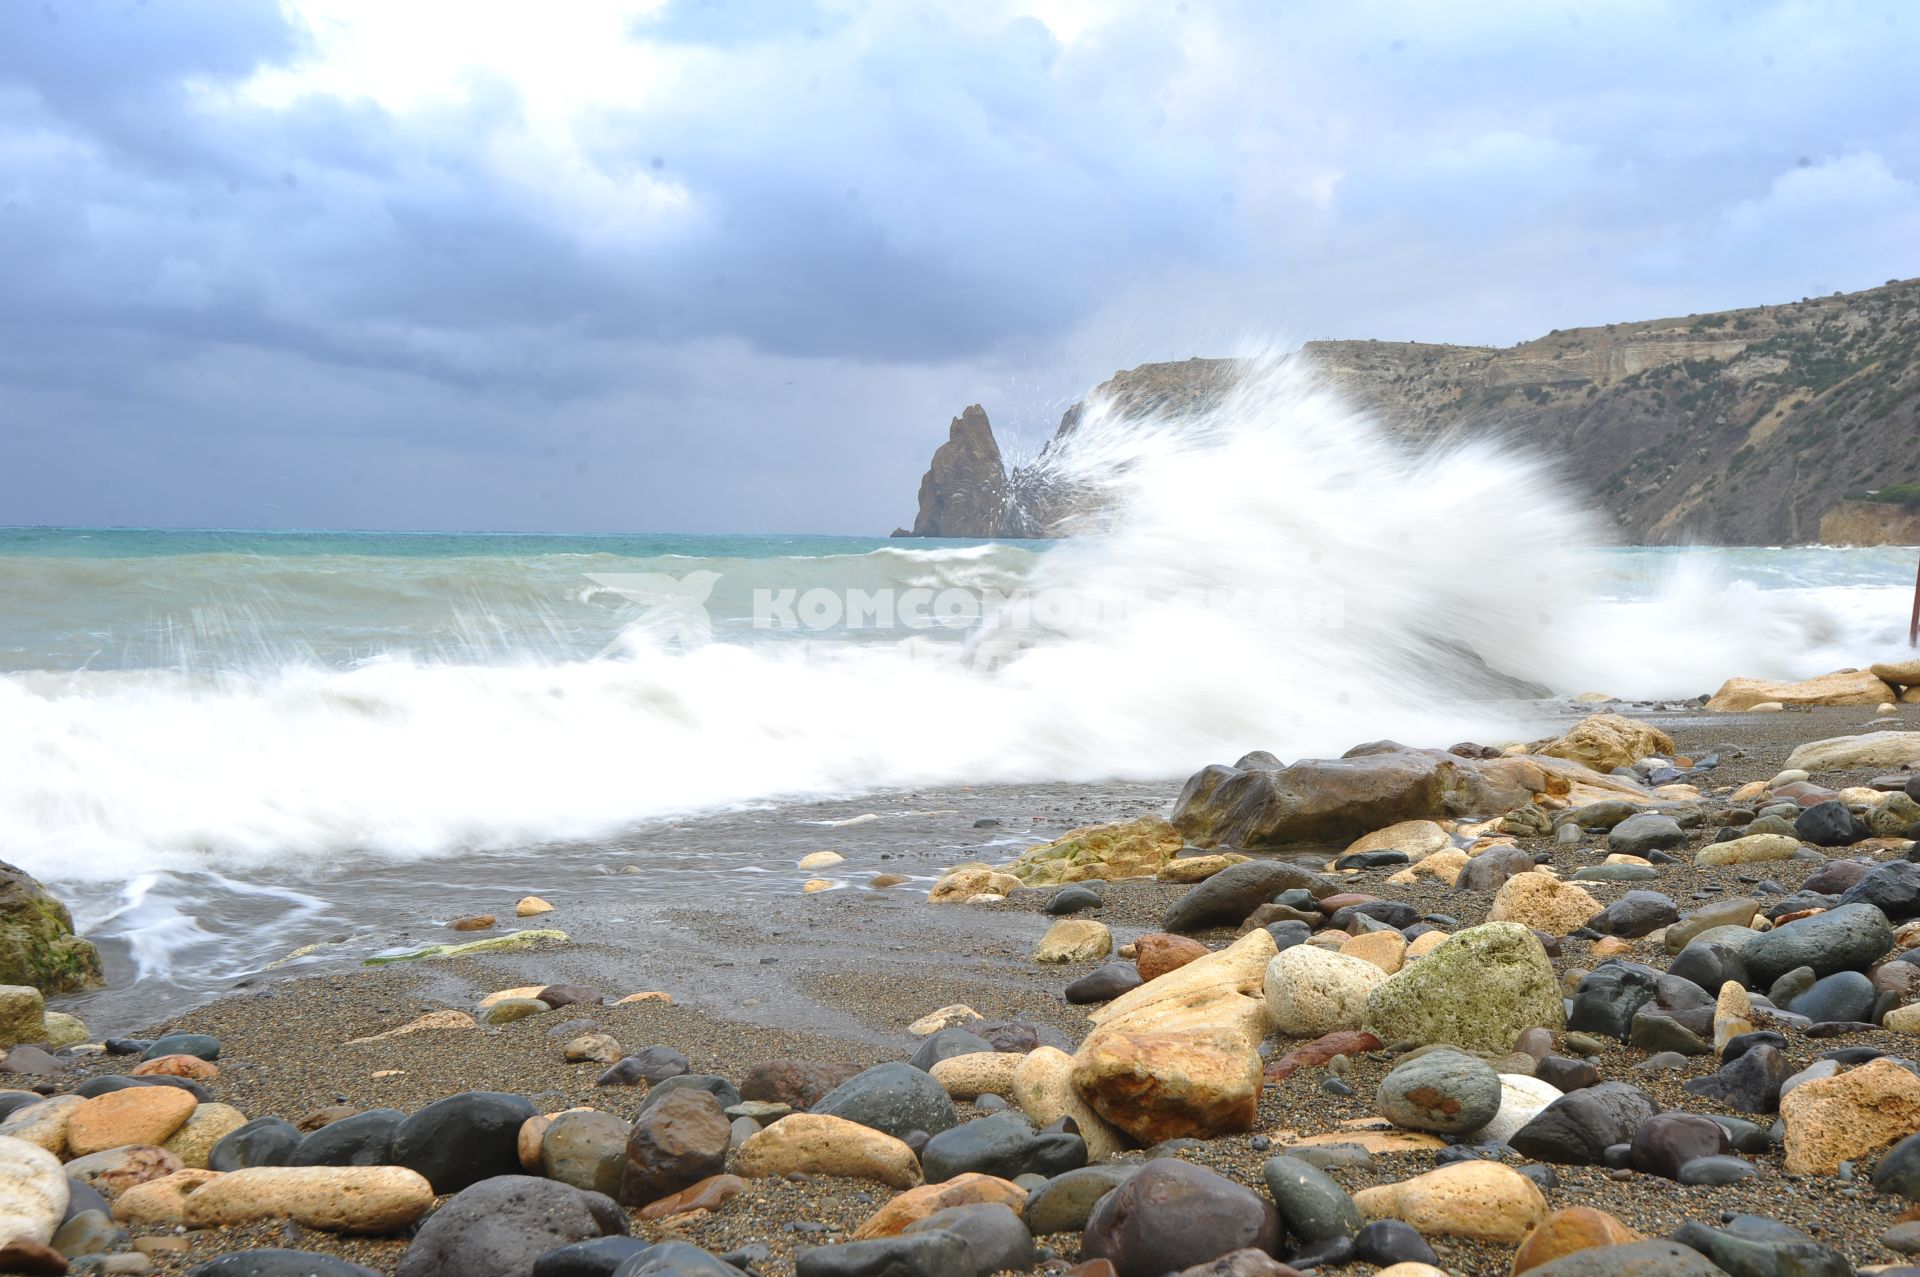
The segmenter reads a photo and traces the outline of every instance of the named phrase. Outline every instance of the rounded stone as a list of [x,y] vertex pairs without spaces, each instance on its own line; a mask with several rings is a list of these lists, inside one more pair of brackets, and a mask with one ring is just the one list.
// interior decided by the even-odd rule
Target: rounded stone
[[1083,1257],[1106,1260],[1112,1263],[1118,1277],[1162,1277],[1248,1247],[1274,1254],[1283,1236],[1277,1208],[1245,1187],[1197,1165],[1170,1159],[1152,1161],[1099,1201],[1090,1216],[1082,1240]]
[[1383,1079],[1376,1094],[1375,1110],[1394,1124],[1407,1129],[1458,1135],[1478,1130],[1494,1118],[1502,1102],[1501,1078],[1487,1061],[1453,1050],[1435,1050],[1401,1061]]

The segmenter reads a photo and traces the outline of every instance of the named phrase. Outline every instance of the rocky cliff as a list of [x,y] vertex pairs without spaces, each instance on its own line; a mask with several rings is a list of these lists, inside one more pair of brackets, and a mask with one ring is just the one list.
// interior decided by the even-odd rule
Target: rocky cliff
[[[1773,544],[1915,536],[1896,516],[1879,511],[1829,521],[1830,537],[1822,520],[1856,495],[1920,481],[1920,281],[1895,281],[1876,289],[1759,308],[1555,332],[1510,348],[1359,341],[1310,342],[1295,356],[1411,441],[1494,434],[1547,453],[1611,516],[1623,542]],[[958,419],[923,483],[914,536],[1057,536],[1072,499],[1049,491],[1033,466],[1006,469],[981,408]],[[1203,409],[1231,385],[1240,368],[1234,361],[1198,359],[1119,372],[1088,397],[1109,399],[1123,415]],[[1054,442],[1071,434],[1086,409],[1078,403],[1063,418]]]

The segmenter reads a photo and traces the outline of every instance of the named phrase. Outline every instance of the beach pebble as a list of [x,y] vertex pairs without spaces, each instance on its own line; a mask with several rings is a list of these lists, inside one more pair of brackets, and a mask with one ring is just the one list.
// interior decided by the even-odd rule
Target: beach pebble
[[1135,968],[1142,982],[1149,981],[1208,955],[1209,951],[1205,945],[1195,940],[1162,932],[1149,932],[1137,937],[1133,944]]
[[[538,1140],[532,1170],[571,1187],[616,1196],[619,1190],[630,1128],[629,1123],[613,1115],[588,1109],[562,1111],[551,1118],[537,1117],[528,1122],[541,1124],[531,1135]],[[520,1160],[525,1169],[528,1159],[523,1155]],[[528,1134],[528,1126],[523,1126],[523,1135]]]
[[907,1063],[914,1069],[929,1071],[938,1061],[962,1055],[993,1052],[996,1048],[984,1038],[966,1028],[954,1027],[941,1030],[927,1037],[914,1052]]
[[0,1138],[0,1240],[18,1238],[42,1244],[49,1243],[67,1208],[69,1199],[67,1178],[57,1157],[46,1149],[17,1139]]
[[132,1241],[127,1231],[117,1225],[107,1213],[94,1209],[73,1214],[63,1222],[53,1236],[51,1247],[70,1260],[126,1249]]
[[621,1058],[622,1045],[608,1033],[591,1033],[572,1038],[563,1047],[563,1058],[570,1063],[612,1064]]
[[1361,1190],[1353,1198],[1362,1215],[1371,1220],[1389,1218],[1401,1220],[1425,1235],[1455,1236],[1515,1244],[1547,1217],[1546,1199],[1531,1179],[1500,1163],[1475,1160],[1451,1164],[1401,1182]]
[[744,1180],[737,1176],[721,1173],[703,1179],[674,1194],[656,1200],[639,1211],[638,1218],[644,1222],[692,1213],[715,1211],[741,1193],[746,1187]]
[[485,1008],[483,1015],[486,1022],[491,1025],[504,1025],[547,1012],[552,1009],[547,1003],[532,997],[514,997],[501,999]]
[[1778,1104],[1785,1127],[1785,1170],[1790,1174],[1832,1174],[1844,1162],[1861,1160],[1920,1131],[1920,1079],[1890,1058],[1879,1058],[1834,1077],[1813,1079],[1783,1095]]
[[1107,1162],[1072,1170],[1051,1178],[1033,1192],[1026,1202],[1025,1216],[1036,1235],[1082,1231],[1094,1207],[1102,1197],[1124,1182],[1140,1168],[1137,1164]]
[[1358,1029],[1365,1017],[1370,993],[1389,976],[1377,965],[1366,960],[1301,944],[1285,950],[1268,962],[1262,979],[1268,1014],[1276,1032],[1292,1037],[1318,1037],[1334,1031]]
[[223,1173],[202,1169],[183,1169],[129,1187],[113,1203],[112,1214],[115,1219],[133,1226],[175,1227],[183,1224],[186,1216],[186,1198],[192,1192],[219,1177]]
[[1656,892],[1636,890],[1627,893],[1587,920],[1586,927],[1608,937],[1633,939],[1646,936],[1677,921],[1680,912],[1671,898]]
[[845,856],[833,851],[819,851],[805,855],[798,860],[797,865],[799,869],[809,871],[831,867],[845,862]]
[[1054,916],[1068,915],[1102,907],[1103,897],[1092,888],[1077,883],[1061,888],[1049,901],[1044,912]]
[[1248,861],[1226,868],[1193,887],[1162,915],[1161,930],[1172,933],[1185,933],[1212,925],[1237,925],[1259,906],[1273,900],[1283,890],[1312,887],[1316,876],[1294,865],[1273,861]]
[[1741,1112],[1766,1113],[1773,1111],[1779,1101],[1780,1089],[1789,1074],[1789,1065],[1783,1052],[1772,1044],[1762,1042],[1732,1059],[1711,1075],[1682,1082],[1682,1087],[1688,1093],[1710,1099]]
[[932,1078],[955,1100],[972,1100],[986,1094],[1007,1095],[1011,1093],[1015,1071],[1025,1057],[1021,1054],[989,1051],[950,1056],[935,1063],[930,1070]]
[[1437,1257],[1418,1230],[1396,1218],[1378,1220],[1365,1224],[1354,1238],[1354,1257],[1364,1262],[1389,1268],[1401,1265],[1429,1266],[1437,1262]]
[[73,1109],[66,1122],[66,1147],[73,1156],[81,1156],[127,1145],[160,1145],[184,1125],[199,1103],[190,1092],[168,1086],[141,1086],[116,1091],[85,1100]]
[[595,1086],[656,1084],[669,1078],[689,1074],[690,1063],[683,1054],[673,1048],[662,1046],[652,1046],[620,1060],[597,1079]]
[[1145,1145],[1182,1137],[1210,1138],[1252,1128],[1262,1087],[1262,1063],[1243,1031],[1234,1026],[1161,1031],[1148,1027],[1141,1032],[1107,1025],[1087,1039],[1073,1058],[1072,1085],[1105,1120]]
[[236,1251],[205,1262],[187,1270],[187,1277],[380,1277],[376,1271],[327,1254],[286,1249],[261,1248]]
[[406,1118],[398,1109],[383,1108],[346,1116],[306,1135],[295,1148],[276,1162],[252,1164],[300,1166],[371,1166],[392,1164],[395,1133]]
[[1610,1214],[1590,1207],[1576,1206],[1555,1210],[1521,1241],[1512,1258],[1511,1271],[1516,1276],[1574,1252],[1594,1247],[1615,1246],[1642,1240],[1641,1235]]
[[916,1222],[936,1212],[957,1206],[986,1203],[1003,1204],[1018,1213],[1026,1209],[1030,1201],[1027,1191],[1006,1180],[984,1174],[966,1173],[942,1183],[925,1185],[909,1189],[897,1195],[858,1225],[853,1234],[855,1241],[897,1235]]
[[44,998],[40,990],[32,985],[0,985],[0,1047],[12,1047],[23,1044],[40,1043],[47,1041]]
[[482,1273],[530,1273],[541,1256],[562,1246],[628,1230],[625,1213],[604,1196],[548,1180],[519,1175],[504,1175],[467,1187],[442,1206],[420,1228],[395,1270],[397,1277],[470,1277]]
[[228,1135],[247,1124],[246,1115],[232,1106],[221,1103],[201,1103],[183,1125],[162,1145],[167,1151],[177,1156],[184,1167],[199,1169],[208,1168],[211,1150]]
[[1007,1180],[1028,1173],[1051,1176],[1086,1165],[1087,1153],[1085,1142],[1077,1134],[1036,1132],[1023,1115],[1008,1112],[968,1121],[931,1137],[919,1154],[927,1182],[936,1184],[971,1172]]
[[1546,873],[1531,871],[1512,874],[1500,887],[1487,914],[1488,921],[1515,923],[1556,936],[1563,936],[1580,927],[1602,910],[1601,902],[1581,886],[1562,881]]
[[488,1177],[513,1175],[519,1170],[518,1133],[526,1119],[535,1115],[534,1107],[523,1097],[501,1093],[469,1091],[428,1104],[399,1124],[394,1131],[392,1154],[394,1163],[422,1174],[431,1183],[435,1194],[455,1193]]
[[556,984],[542,987],[534,996],[538,1000],[554,1008],[570,1006],[600,1006],[605,1004],[605,995],[599,990],[588,986]]
[[918,1130],[934,1135],[957,1124],[959,1118],[944,1088],[923,1070],[901,1062],[877,1065],[853,1076],[811,1107],[811,1112],[847,1119],[896,1137]]
[[1791,859],[1800,850],[1800,842],[1795,836],[1780,833],[1758,832],[1703,847],[1692,856],[1696,866],[1721,866],[1766,863]]
[[289,1219],[310,1228],[333,1232],[378,1233],[399,1231],[415,1222],[433,1206],[434,1192],[426,1178],[402,1167],[287,1167],[253,1168],[214,1176],[187,1194],[183,1221],[190,1227],[228,1226],[255,1221]]
[[1502,1103],[1502,1080],[1489,1063],[1458,1051],[1441,1049],[1410,1057],[1393,1066],[1376,1091],[1375,1109],[1381,1116],[1403,1128],[1445,1134],[1462,1134],[1477,1130],[1493,1119]]
[[965,1240],[954,1232],[934,1231],[817,1247],[799,1252],[794,1261],[796,1277],[976,1277],[975,1258]]
[[[639,1115],[625,1143],[625,1166],[619,1182],[618,1199],[628,1205],[645,1205],[724,1171],[732,1130],[719,1101],[710,1094],[694,1089],[681,1089]],[[554,1132],[572,1115],[562,1114],[546,1135],[543,1149],[554,1141]]]
[[57,1156],[65,1156],[68,1152],[66,1133],[68,1120],[72,1112],[88,1100],[70,1095],[52,1097],[17,1108],[0,1123],[0,1138],[16,1139],[43,1149]]
[[133,1187],[166,1176],[183,1169],[182,1160],[173,1152],[150,1145],[130,1145],[109,1149],[73,1159],[66,1164],[65,1177],[92,1188],[108,1199],[114,1199]]
[[1534,1027],[1559,1028],[1566,1014],[1553,967],[1537,936],[1521,925],[1495,922],[1461,930],[1424,957],[1378,984],[1367,997],[1365,1026],[1385,1042],[1444,1043],[1472,1051],[1505,1052],[1521,1031]]
[[615,1234],[560,1246],[541,1255],[532,1266],[532,1277],[612,1277],[631,1259],[650,1250],[653,1244],[643,1238]]
[[1628,1144],[1639,1125],[1659,1111],[1651,1098],[1633,1086],[1620,1082],[1607,1082],[1569,1092],[1551,1103],[1506,1142],[1530,1159],[1566,1164],[1601,1165],[1607,1147]]
[[1322,1170],[1295,1157],[1280,1155],[1270,1159],[1263,1165],[1262,1176],[1288,1233],[1307,1244],[1352,1237],[1363,1224],[1360,1212],[1346,1191]]
[[537,896],[528,896],[521,898],[515,905],[515,916],[523,918],[552,912],[555,908],[551,903]]
[[1064,1000],[1073,1005],[1085,1005],[1109,1001],[1140,986],[1143,981],[1134,963],[1115,961],[1104,965],[1068,984],[1063,991]]
[[775,1059],[756,1065],[747,1072],[739,1087],[739,1096],[744,1099],[787,1104],[798,1112],[809,1109],[856,1072],[855,1068],[843,1064],[795,1059]]
[[1689,1113],[1669,1112],[1654,1115],[1641,1123],[1632,1135],[1629,1162],[1634,1171],[1677,1180],[1682,1165],[1692,1160],[1731,1153],[1731,1142],[1726,1130],[1708,1118]]
[[898,1139],[860,1123],[821,1113],[798,1113],[775,1122],[746,1141],[735,1153],[734,1172],[748,1178],[764,1178],[798,1172],[874,1179],[897,1188],[912,1188],[923,1182],[918,1160],[911,1148]]
[[1708,1155],[1689,1160],[1679,1167],[1675,1177],[1681,1184],[1697,1186],[1725,1186],[1755,1177],[1757,1170],[1751,1163],[1733,1155]]
[[1273,1253],[1285,1235],[1276,1207],[1248,1188],[1195,1164],[1163,1158],[1149,1163],[1098,1202],[1090,1216],[1082,1238],[1082,1256],[1111,1261],[1119,1277],[1161,1277],[1248,1247]]
[[954,1234],[961,1238],[971,1256],[976,1277],[987,1277],[996,1272],[1025,1271],[1037,1260],[1033,1237],[1019,1215],[1004,1203],[988,1202],[946,1207],[908,1226],[900,1236],[910,1237],[936,1231]]
[[1394,930],[1382,930],[1359,935],[1343,943],[1338,952],[1343,955],[1368,962],[1380,968],[1383,974],[1390,975],[1400,970],[1404,964],[1408,949],[1408,941],[1401,932]]
[[1063,918],[1052,925],[1034,948],[1030,956],[1036,962],[1053,964],[1092,961],[1106,957],[1112,949],[1112,935],[1105,923],[1087,919]]
[[220,1042],[210,1035],[191,1033],[171,1033],[152,1041],[143,1053],[143,1061],[150,1061],[176,1054],[185,1054],[209,1061],[217,1060],[220,1052]]
[[909,1025],[907,1031],[910,1035],[924,1037],[938,1032],[943,1029],[983,1019],[979,1012],[962,1003],[942,1007],[919,1018]]
[[[1501,1087],[1500,1105],[1493,1117],[1475,1133],[1477,1140],[1504,1143],[1547,1107],[1560,1098],[1564,1091],[1547,1080],[1534,1075],[1498,1074]],[[1582,1064],[1577,1067],[1591,1070],[1591,1066]]]
[[172,1054],[144,1060],[130,1071],[130,1075],[135,1077],[168,1076],[204,1081],[218,1080],[221,1071],[217,1064],[191,1054]]
[[1680,824],[1669,816],[1652,812],[1640,812],[1613,826],[1608,838],[1608,849],[1614,853],[1643,857],[1649,850],[1669,850],[1684,844],[1688,837]]

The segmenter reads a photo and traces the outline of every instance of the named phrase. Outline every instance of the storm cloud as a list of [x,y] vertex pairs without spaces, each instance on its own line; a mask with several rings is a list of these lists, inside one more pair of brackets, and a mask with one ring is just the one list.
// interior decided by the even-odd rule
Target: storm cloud
[[779,3],[411,3],[46,2],[0,6],[0,523],[880,532],[910,519],[914,484],[949,415],[979,400],[1014,439],[1035,443],[1079,391],[1124,365],[1327,335],[1506,343],[1562,327],[1775,301],[1911,275],[1920,234],[1920,126],[1908,93],[1920,19],[1907,5],[1470,4]]

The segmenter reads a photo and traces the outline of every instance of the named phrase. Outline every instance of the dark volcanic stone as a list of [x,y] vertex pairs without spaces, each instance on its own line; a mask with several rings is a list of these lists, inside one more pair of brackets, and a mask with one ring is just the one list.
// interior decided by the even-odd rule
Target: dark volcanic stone
[[1862,903],[1876,906],[1893,922],[1905,921],[1920,915],[1920,865],[1906,860],[1898,860],[1879,865],[1842,893],[1838,900],[1841,905]]
[[935,1135],[958,1124],[958,1115],[943,1087],[924,1071],[902,1063],[889,1063],[871,1067],[848,1080],[814,1106],[812,1111],[840,1117],[898,1137],[915,1130]]
[[730,1124],[717,1098],[707,1092],[685,1087],[640,1114],[629,1132],[619,1188],[619,1200],[629,1205],[645,1205],[684,1189],[707,1177],[723,1173],[730,1141]]
[[1773,1030],[1757,1030],[1748,1033],[1737,1035],[1728,1041],[1721,1054],[1722,1063],[1730,1063],[1758,1045],[1769,1045],[1783,1051],[1787,1049],[1788,1043],[1785,1035]]
[[1365,1225],[1354,1237],[1354,1258],[1381,1267],[1407,1262],[1438,1265],[1435,1253],[1418,1231],[1400,1220],[1383,1219]]
[[1681,1184],[1705,1186],[1724,1186],[1755,1177],[1757,1170],[1751,1163],[1732,1155],[1709,1155],[1687,1161],[1678,1168],[1676,1178]]
[[613,1277],[744,1277],[741,1271],[724,1260],[693,1244],[679,1241],[662,1241],[624,1262]]
[[590,987],[575,985],[550,985],[534,995],[536,999],[555,1009],[567,1006],[600,1006],[605,1004],[604,993]]
[[537,1259],[559,1247],[627,1229],[626,1215],[610,1199],[549,1180],[518,1174],[504,1174],[464,1188],[423,1222],[396,1269],[396,1277],[470,1277],[482,1273],[530,1273]]
[[1134,963],[1122,961],[1106,964],[1068,984],[1064,991],[1064,998],[1069,1004],[1082,1005],[1109,1001],[1139,986],[1144,983]]
[[928,1036],[908,1061],[912,1068],[924,1071],[931,1069],[934,1064],[959,1055],[990,1052],[995,1049],[987,1040],[962,1027],[948,1027]]
[[1873,982],[1865,975],[1856,971],[1842,971],[1822,978],[1790,1002],[1786,1008],[1795,1014],[1805,1016],[1811,1023],[1855,1023],[1869,1020],[1877,995]]
[[927,1183],[939,1183],[972,1171],[1010,1180],[1025,1172],[1050,1177],[1085,1166],[1087,1159],[1086,1143],[1078,1134],[1041,1134],[1034,1131],[1025,1118],[1013,1113],[1002,1113],[959,1124],[930,1138],[921,1154]]
[[1273,1254],[1283,1237],[1276,1207],[1244,1186],[1197,1165],[1169,1158],[1150,1162],[1097,1204],[1089,1220],[1082,1239],[1082,1257],[1112,1261],[1119,1277],[1161,1277],[1249,1246]]
[[1675,1180],[1682,1165],[1695,1159],[1731,1153],[1731,1141],[1725,1129],[1707,1117],[1693,1114],[1670,1112],[1655,1115],[1642,1122],[1632,1137],[1629,1165],[1636,1171]]
[[1351,1239],[1363,1225],[1362,1217],[1348,1193],[1328,1175],[1298,1158],[1281,1155],[1269,1159],[1263,1166],[1262,1175],[1288,1233],[1308,1244]]
[[1072,884],[1062,888],[1051,898],[1045,910],[1049,915],[1068,915],[1103,906],[1103,899],[1098,892],[1084,885]]
[[1033,1266],[1037,1257],[1032,1235],[1019,1215],[1002,1202],[961,1204],[939,1210],[908,1225],[902,1236],[912,1236],[938,1231],[957,1235],[964,1241],[971,1256],[976,1277],[987,1277],[995,1272],[1024,1271]]
[[1535,1067],[1534,1076],[1564,1092],[1568,1093],[1596,1085],[1600,1079],[1597,1066],[1586,1060],[1554,1055],[1549,1055],[1542,1058]]
[[1685,979],[1704,989],[1716,992],[1726,982],[1747,983],[1747,973],[1738,949],[1731,945],[1715,941],[1695,940],[1685,946],[1668,967],[1668,974]]
[[1853,1267],[1843,1255],[1806,1237],[1749,1237],[1715,1229],[1696,1222],[1687,1222],[1673,1233],[1673,1240],[1698,1251],[1720,1269],[1737,1277],[1852,1277]]
[[1216,925],[1238,925],[1258,907],[1272,900],[1279,892],[1299,888],[1310,889],[1320,882],[1318,876],[1297,866],[1277,861],[1251,860],[1230,866],[1191,888],[1163,915],[1162,930],[1176,934]]
[[1873,1172],[1872,1185],[1875,1192],[1893,1194],[1912,1200],[1920,1199],[1920,1134],[1903,1139],[1882,1155]]
[[619,1061],[607,1070],[596,1082],[595,1086],[635,1085],[641,1082],[656,1084],[669,1078],[689,1074],[690,1063],[683,1054],[672,1048],[664,1046],[652,1046]]
[[1586,923],[1587,927],[1602,934],[1624,938],[1639,938],[1678,920],[1679,912],[1673,901],[1660,893],[1636,890],[1628,892]]
[[1634,1015],[1656,996],[1659,972],[1637,963],[1607,961],[1586,975],[1576,990],[1568,1022],[1568,1030],[1606,1035],[1624,1041],[1629,1036]]
[[837,1087],[852,1077],[858,1071],[850,1065],[785,1058],[768,1061],[753,1067],[739,1085],[739,1094],[743,1099],[787,1104],[799,1111],[806,1111]]
[[220,1045],[217,1039],[209,1035],[190,1033],[171,1033],[156,1040],[141,1054],[144,1061],[177,1054],[191,1055],[207,1061],[217,1060],[220,1052]]
[[1536,866],[1531,854],[1517,847],[1490,849],[1470,859],[1460,872],[1455,883],[1455,892],[1488,893],[1495,892],[1514,874],[1532,870]]
[[1592,1247],[1577,1251],[1528,1270],[1529,1277],[1730,1277],[1726,1273],[1696,1251],[1672,1241],[1655,1240],[1618,1245]]
[[1839,799],[1831,799],[1803,809],[1794,821],[1795,835],[1805,842],[1824,847],[1847,846],[1870,836],[1870,831]]
[[1832,861],[1815,870],[1802,881],[1801,890],[1832,895],[1843,894],[1871,872],[1874,867],[1871,863],[1858,860],[1841,859]]
[[940,1230],[818,1247],[800,1252],[795,1261],[795,1277],[976,1277],[973,1255],[965,1240],[956,1233]]
[[1784,1054],[1776,1047],[1762,1042],[1707,1077],[1686,1081],[1682,1085],[1687,1092],[1717,1101],[1740,1112],[1767,1113],[1777,1109],[1780,1085],[1790,1074],[1790,1067]]
[[614,1235],[569,1244],[546,1252],[534,1263],[531,1277],[610,1277],[632,1257],[649,1249],[652,1244],[641,1238]]
[[305,1137],[292,1123],[276,1116],[251,1120],[221,1138],[208,1153],[208,1169],[224,1172],[259,1166],[284,1166]]
[[1862,970],[1893,947],[1892,931],[1884,914],[1869,904],[1844,905],[1776,928],[1747,942],[1740,953],[1751,978],[1760,986],[1769,986],[1782,975],[1801,966],[1811,967],[1819,977],[1841,970]]
[[532,1104],[520,1096],[491,1092],[464,1092],[427,1105],[400,1123],[393,1133],[392,1155],[395,1164],[415,1170],[431,1182],[437,1194],[456,1193],[495,1176],[516,1176],[520,1169],[517,1138],[522,1124],[537,1113]]
[[376,1109],[341,1119],[305,1136],[283,1164],[291,1166],[373,1166],[393,1164],[393,1145],[396,1132],[407,1116],[397,1109]]
[[653,1085],[639,1107],[640,1114],[663,1101],[667,1096],[683,1089],[699,1090],[714,1096],[723,1109],[739,1104],[744,1097],[725,1079],[714,1075],[683,1074],[667,1078]]
[[1572,1164],[1602,1164],[1607,1147],[1629,1142],[1638,1126],[1659,1111],[1653,1101],[1637,1088],[1622,1082],[1606,1082],[1571,1092],[1552,1102],[1517,1132],[1507,1143],[1524,1155],[1544,1161]]

